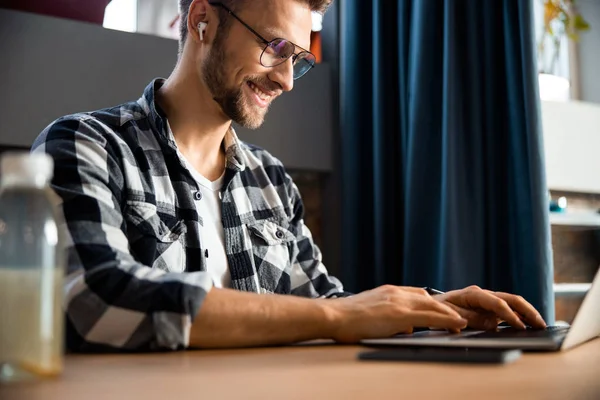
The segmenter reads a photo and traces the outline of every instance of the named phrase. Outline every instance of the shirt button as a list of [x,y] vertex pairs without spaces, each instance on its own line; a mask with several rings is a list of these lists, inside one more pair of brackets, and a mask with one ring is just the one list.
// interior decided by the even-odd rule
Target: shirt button
[[200,201],[202,198],[202,193],[199,191],[195,191],[193,195],[195,200],[198,201]]
[[280,230],[276,231],[276,237],[280,239],[282,239],[284,237],[284,233]]

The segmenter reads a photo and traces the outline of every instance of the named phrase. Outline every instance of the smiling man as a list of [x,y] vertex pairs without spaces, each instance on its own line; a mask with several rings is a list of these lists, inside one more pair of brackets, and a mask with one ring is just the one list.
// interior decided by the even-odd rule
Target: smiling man
[[537,311],[521,297],[472,287],[435,296],[421,288],[386,286],[349,297],[336,278],[329,276],[303,219],[303,206],[298,190],[280,162],[266,151],[240,141],[231,126],[232,120],[251,129],[260,127],[271,103],[313,67],[314,57],[310,52],[311,11],[325,12],[328,0],[180,0],[182,23],[179,61],[170,78],[151,81],[140,100],[101,111],[66,116],[52,123],[33,144],[33,152],[48,152],[55,160],[54,189],[62,200],[60,206],[65,220],[61,227],[67,237],[68,273],[66,280],[67,345],[71,350],[143,350],[232,347],[290,343],[315,338],[328,338],[345,342],[409,332],[415,327],[432,327],[459,330],[465,327],[494,328],[500,319],[523,329],[524,322],[537,327],[546,326]]

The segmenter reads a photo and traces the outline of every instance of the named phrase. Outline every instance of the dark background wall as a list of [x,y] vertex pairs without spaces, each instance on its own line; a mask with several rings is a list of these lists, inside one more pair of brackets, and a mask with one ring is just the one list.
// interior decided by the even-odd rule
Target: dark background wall
[[[96,25],[58,18],[0,9],[0,74],[2,78],[0,96],[0,145],[29,146],[44,127],[62,115],[108,107],[139,98],[145,86],[155,77],[168,77],[177,60],[177,41],[159,37],[108,30]],[[331,148],[332,102],[330,94],[331,80],[329,65],[323,63],[297,83],[295,89],[274,103],[263,127],[257,131],[239,130],[240,137],[272,152],[291,168],[328,172],[332,167]]]

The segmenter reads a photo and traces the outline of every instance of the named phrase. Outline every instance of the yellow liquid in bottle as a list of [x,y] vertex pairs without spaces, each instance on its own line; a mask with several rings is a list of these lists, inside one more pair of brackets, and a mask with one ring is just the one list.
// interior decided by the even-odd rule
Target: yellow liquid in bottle
[[61,374],[63,367],[63,351],[64,341],[63,334],[64,316],[62,307],[63,279],[64,271],[60,268],[13,268],[0,266],[0,382],[20,381],[40,377],[49,377]]

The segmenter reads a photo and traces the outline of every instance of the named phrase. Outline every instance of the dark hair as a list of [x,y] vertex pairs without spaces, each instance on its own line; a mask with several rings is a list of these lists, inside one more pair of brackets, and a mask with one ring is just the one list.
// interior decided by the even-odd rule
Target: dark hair
[[[178,0],[179,2],[180,27],[179,48],[179,53],[181,54],[188,35],[187,22],[190,6],[193,0]],[[295,0],[307,4],[311,11],[322,13],[325,13],[327,9],[333,0]],[[226,31],[231,19],[226,18],[227,14],[220,6],[218,9],[221,21],[219,25],[220,30],[226,32]],[[245,0],[220,0],[221,3],[225,5],[234,12],[239,10],[241,4],[245,2]]]

